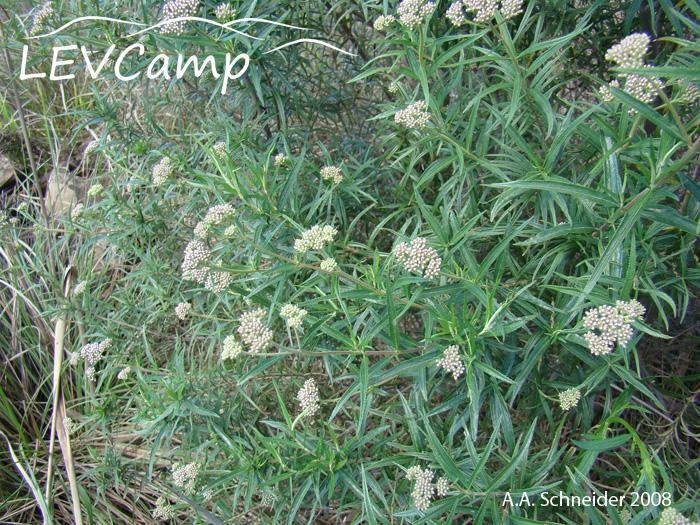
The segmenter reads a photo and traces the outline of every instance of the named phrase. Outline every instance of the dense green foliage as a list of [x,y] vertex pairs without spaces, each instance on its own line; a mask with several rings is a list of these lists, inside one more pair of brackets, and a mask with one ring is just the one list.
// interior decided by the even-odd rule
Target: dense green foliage
[[[148,31],[140,41],[148,51],[130,56],[129,72],[143,72],[156,57],[250,55],[250,68],[221,95],[222,79],[209,75],[119,81],[111,64],[97,80],[85,75],[82,54],[76,53],[74,80],[18,79],[23,45],[28,44],[30,71],[49,71],[53,45],[84,45],[100,58],[113,43],[119,52],[136,40],[129,27],[98,21],[71,26],[55,36],[28,40],[38,5],[9,13],[4,43],[12,67],[1,66],[9,88],[0,108],[7,137],[26,131],[38,153],[34,174],[7,191],[0,246],[0,352],[5,372],[0,380],[0,522],[75,523],[70,495],[76,490],[85,523],[152,523],[154,509],[175,513],[172,523],[652,523],[666,506],[698,521],[700,423],[697,313],[700,219],[698,108],[700,5],[696,2],[524,2],[520,13],[504,19],[505,4],[485,22],[455,25],[444,1],[419,23],[400,22],[398,3],[233,1],[237,18],[258,18],[306,28],[309,32],[253,21],[234,26],[248,37],[201,21],[188,23],[181,36]],[[47,31],[81,16],[113,17],[152,24],[163,18],[163,2],[144,0],[105,2],[65,1],[43,23]],[[630,340],[592,353],[593,338],[585,312],[621,302],[645,305],[645,314],[617,317],[633,328]],[[654,67],[648,104],[629,93],[642,65],[620,70],[605,54],[626,37],[643,31],[652,39],[643,63]],[[58,212],[37,193],[39,174],[54,182],[61,170],[90,189]],[[626,496],[623,505],[547,505],[544,494]],[[448,490],[421,507],[415,474]],[[310,42],[264,52],[299,37],[323,40],[353,55]],[[215,3],[198,3],[197,16],[215,21]],[[63,431],[63,404],[74,425],[69,436]],[[517,503],[525,493],[532,505],[504,505],[506,493]],[[306,311],[290,324],[288,303]],[[377,17],[390,14],[398,20],[372,28]],[[456,379],[437,362],[451,361]]]

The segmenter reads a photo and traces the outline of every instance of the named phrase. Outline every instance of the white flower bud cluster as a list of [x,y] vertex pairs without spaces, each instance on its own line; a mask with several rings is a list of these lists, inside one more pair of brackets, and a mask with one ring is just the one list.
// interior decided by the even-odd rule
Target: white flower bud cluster
[[83,203],[79,203],[75,205],[71,211],[71,219],[75,221],[83,215],[85,208]]
[[243,313],[239,318],[239,325],[237,332],[242,338],[244,342],[249,348],[251,354],[257,353],[265,349],[273,338],[274,333],[264,325],[261,319],[267,313],[262,309],[259,309]]
[[[615,62],[620,68],[649,68],[653,70],[652,66],[644,64],[644,57],[648,50],[650,41],[649,35],[643,33],[633,33],[607,51],[605,56],[606,60]],[[648,104],[652,102],[656,96],[658,91],[664,87],[663,81],[657,77],[645,75],[619,73],[617,77],[625,79],[624,91],[641,101]],[[613,102],[613,96],[609,89],[600,88],[600,92],[604,101]],[[619,88],[619,82],[615,81],[609,85]],[[636,113],[635,108],[628,111],[631,115]]]
[[275,500],[275,495],[272,493],[264,492],[261,498],[261,505],[264,507],[271,507]]
[[195,239],[189,242],[185,250],[183,262],[181,267],[182,271],[182,275],[185,280],[193,281],[200,284],[204,284],[210,271],[210,267],[206,266],[202,266],[202,264],[208,262],[211,256],[211,253],[205,244],[199,240]]
[[375,30],[383,32],[397,19],[392,15],[383,15],[378,17],[375,21],[373,26]]
[[650,39],[648,35],[644,33],[635,33],[628,36],[619,43],[610,48],[606,53],[605,60],[616,62],[619,67],[624,68],[637,68],[643,66],[644,57],[648,50]]
[[498,8],[498,0],[465,0],[464,3],[466,11],[476,11],[473,21],[477,23],[483,23],[488,21],[495,16],[495,14]]
[[659,518],[658,525],[698,525],[697,522],[692,522],[686,518],[674,508],[670,507],[664,509]]
[[156,501],[156,506],[152,513],[153,519],[165,521],[172,519],[175,515],[174,509],[167,501],[162,495]]
[[233,274],[226,272],[210,272],[207,276],[205,283],[205,288],[210,291],[218,295],[224,292],[233,281],[234,279]]
[[173,167],[171,163],[171,159],[169,157],[165,157],[160,160],[160,162],[153,167],[152,173],[152,177],[151,181],[153,185],[161,185],[165,183],[167,179],[172,173]]
[[222,352],[221,357],[222,360],[235,359],[243,350],[241,343],[237,341],[234,335],[229,335],[224,339]]
[[577,406],[581,397],[580,391],[576,389],[570,389],[559,393],[559,403],[563,411],[568,411]]
[[193,462],[186,465],[177,464],[173,465],[173,472],[172,476],[174,485],[178,487],[184,488],[187,493],[192,493],[194,490],[197,476],[198,476],[200,467],[199,463]]
[[[604,355],[610,353],[613,349],[616,341],[624,348],[633,335],[631,324],[634,320],[643,316],[647,309],[634,299],[629,302],[617,301],[616,306],[606,305],[587,311],[584,317],[583,326],[590,329],[584,336],[593,355]],[[593,330],[599,330],[601,335],[596,335]]]
[[285,164],[289,161],[289,157],[287,156],[283,153],[278,153],[274,158],[274,166],[277,167],[281,166]]
[[216,205],[209,208],[206,216],[205,217],[204,222],[211,225],[218,225],[226,218],[235,215],[236,211],[231,204],[224,204]]
[[447,18],[454,26],[458,27],[465,24],[467,20],[465,16],[462,8],[463,4],[463,0],[457,0],[450,5],[446,13]]
[[[199,0],[171,0],[164,5],[163,12],[165,21],[174,20],[183,17],[190,17],[196,15],[199,8]],[[179,35],[183,33],[185,27],[186,21],[181,20],[164,23],[160,28],[161,34],[170,34]]]
[[459,355],[457,345],[451,345],[445,350],[441,359],[437,359],[436,363],[438,367],[442,368],[449,373],[452,373],[455,380],[456,380],[465,372],[465,368]]
[[700,91],[695,83],[687,82],[686,81],[681,97],[683,101],[689,104],[693,104],[700,99]]
[[394,248],[393,253],[397,259],[403,266],[405,270],[419,273],[423,272],[424,278],[429,279],[439,276],[442,260],[435,249],[431,247],[426,247],[427,239],[418,237],[409,244],[402,242]]
[[222,141],[215,143],[212,149],[214,153],[218,158],[223,160],[226,156],[227,154],[227,150],[226,143]]
[[228,3],[222,3],[217,6],[214,12],[215,16],[219,21],[224,22],[230,20],[234,18],[236,14],[236,9]]
[[403,24],[410,29],[413,29],[419,25],[433,13],[437,3],[423,0],[402,0],[397,9],[397,13],[402,24]]
[[112,340],[109,338],[97,343],[92,343],[84,345],[80,350],[80,357],[86,360],[89,365],[92,366],[96,364],[102,357],[104,351],[112,346]]
[[32,25],[31,34],[33,36],[37,34],[41,31],[45,24],[46,19],[54,15],[55,11],[53,7],[53,2],[49,1],[42,5],[40,9],[36,13],[33,17],[32,21]]
[[303,232],[301,238],[295,239],[294,248],[298,253],[304,253],[310,250],[322,250],[326,244],[332,242],[337,232],[337,230],[331,226],[323,226],[315,225],[310,229]]
[[434,476],[434,472],[429,469],[422,469],[418,466],[414,466],[409,469],[406,474],[407,479],[415,482],[412,494],[414,500],[414,504],[417,509],[424,511],[428,509],[431,500],[435,491],[435,487],[432,483]]
[[126,380],[131,371],[131,367],[127,366],[120,371],[118,375],[118,379],[121,380]]
[[300,403],[300,408],[302,412],[308,410],[310,411],[305,416],[311,418],[314,414],[320,410],[318,389],[313,378],[306,380],[303,386],[298,392],[297,397]]
[[437,496],[442,497],[448,496],[449,488],[449,480],[445,477],[440,477],[436,485],[436,490]]
[[402,110],[397,111],[394,117],[395,123],[403,125],[410,129],[417,128],[424,128],[430,119],[430,115],[427,111],[427,106],[426,102],[421,100],[414,103]]
[[112,340],[109,338],[97,343],[91,343],[83,346],[78,353],[73,354],[70,361],[71,365],[77,365],[79,357],[85,359],[85,360],[89,366],[86,370],[86,375],[89,381],[93,382],[96,380],[95,373],[96,375],[95,365],[102,357],[103,351],[112,346]]
[[82,295],[86,290],[87,288],[87,282],[85,279],[76,285],[73,291],[73,295],[76,296]]
[[91,186],[86,194],[90,197],[95,197],[99,196],[103,193],[104,189],[102,184],[97,183]]
[[522,6],[523,0],[502,0],[501,13],[504,19],[507,20],[514,17],[523,12]]
[[203,239],[207,236],[211,228],[211,225],[203,221],[198,222],[193,231],[193,235],[198,238]]
[[324,166],[320,172],[323,180],[332,180],[336,184],[340,183],[344,179],[341,171],[339,167],[333,166]]
[[327,258],[322,261],[321,260],[320,266],[321,270],[323,270],[327,272],[332,272],[336,270],[337,270],[338,266],[336,261],[332,258]]
[[620,87],[619,81],[615,78],[609,85],[602,85],[599,90],[600,94],[604,101],[609,103],[613,102],[615,98],[610,89],[610,87],[614,87],[619,89]]
[[397,95],[400,91],[398,82],[395,81],[390,84],[388,88],[388,92],[392,95]]
[[287,326],[294,328],[301,326],[304,318],[307,314],[307,312],[305,309],[301,309],[296,306],[292,304],[287,304],[282,307],[280,313],[280,317],[286,320]]
[[181,320],[185,320],[187,317],[191,309],[191,303],[181,302],[175,307],[175,313],[177,317]]

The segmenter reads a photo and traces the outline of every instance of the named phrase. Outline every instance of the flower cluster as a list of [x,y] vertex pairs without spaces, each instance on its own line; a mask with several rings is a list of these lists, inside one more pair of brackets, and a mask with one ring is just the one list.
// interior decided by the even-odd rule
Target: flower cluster
[[465,16],[462,8],[463,4],[463,0],[457,0],[451,4],[446,12],[446,17],[454,26],[458,27],[465,24],[467,20]]
[[670,507],[664,509],[659,518],[658,525],[697,525],[697,522],[692,522],[686,518],[674,508]]
[[184,30],[186,21],[182,20],[175,21],[175,19],[194,16],[197,12],[199,7],[199,0],[171,0],[164,5],[163,11],[165,23],[160,27],[161,34],[171,34],[180,35]]
[[403,125],[409,129],[418,128],[424,128],[430,119],[430,115],[427,111],[427,106],[426,102],[421,100],[414,103],[402,110],[397,111],[394,117],[395,123]]
[[161,185],[165,183],[167,179],[172,173],[173,167],[171,163],[171,159],[168,157],[164,157],[160,162],[153,167],[152,174],[152,184],[157,185]]
[[464,373],[465,369],[458,352],[458,345],[451,345],[445,350],[441,359],[437,359],[436,363],[438,367],[442,368],[448,372],[453,374],[454,379],[456,380]]
[[449,480],[444,477],[440,477],[436,485],[436,490],[437,496],[442,497],[447,496],[449,489]]
[[644,57],[648,50],[650,39],[648,35],[644,33],[635,33],[626,37],[619,43],[610,48],[606,53],[605,60],[616,62],[619,67],[624,68],[637,68],[643,66]]
[[112,346],[112,340],[109,338],[97,343],[92,343],[84,345],[80,350],[78,354],[74,354],[71,360],[71,364],[76,365],[78,358],[84,358],[88,365],[86,372],[86,375],[90,381],[95,381],[95,365],[102,357],[103,351]]
[[95,197],[99,196],[103,193],[104,189],[102,184],[97,183],[91,186],[86,194],[90,197]]
[[233,274],[226,272],[211,272],[206,276],[205,287],[206,289],[218,295],[224,292],[233,281],[234,279]]
[[315,225],[310,229],[303,232],[301,238],[296,239],[294,243],[294,249],[300,253],[304,253],[310,250],[320,250],[324,248],[326,244],[332,242],[337,232],[337,230],[331,226],[323,226]]
[[[450,20],[453,25],[460,26],[466,23],[466,18],[463,12],[462,8],[468,12],[476,11],[473,22],[480,23],[485,23],[494,17],[499,7],[499,0],[458,0],[451,4],[446,13],[446,17]],[[522,12],[522,0],[503,0],[500,7],[501,14],[505,20],[512,18]]]
[[268,492],[264,492],[261,498],[261,505],[264,507],[271,507],[275,500],[275,495],[272,493]]
[[581,397],[580,391],[576,389],[570,389],[559,393],[559,403],[563,411],[568,411],[577,406]]
[[336,270],[338,266],[336,261],[332,258],[327,258],[322,261],[321,260],[320,266],[321,270],[328,272],[332,272]]
[[240,324],[236,332],[242,337],[244,342],[249,348],[249,352],[253,354],[265,349],[273,338],[273,332],[264,325],[261,319],[266,313],[263,309],[258,309],[242,314],[238,319]]
[[[606,60],[614,62],[620,68],[652,68],[651,66],[644,64],[644,57],[648,50],[650,41],[649,35],[643,33],[635,33],[628,36],[608,50],[605,56]],[[657,77],[646,75],[619,73],[618,77],[624,80],[624,91],[632,96],[645,103],[651,103],[659,90],[663,87],[663,81]],[[614,98],[608,86],[604,86],[599,89],[601,96],[605,102],[612,102]],[[614,80],[609,85],[620,89],[619,80]],[[633,115],[637,111],[630,108],[629,113]]]
[[202,265],[210,260],[211,253],[205,244],[201,240],[194,239],[188,243],[184,253],[184,258],[181,266],[183,279],[196,282],[200,284],[204,284],[210,271],[210,267]]
[[217,157],[222,160],[226,157],[227,151],[225,142],[221,141],[222,142],[217,142],[212,148],[212,150]]
[[223,345],[223,349],[221,355],[221,360],[234,359],[241,353],[243,349],[241,343],[237,341],[233,335],[228,335],[224,340]]
[[395,21],[395,17],[392,15],[383,15],[378,17],[375,21],[373,26],[375,30],[380,31],[384,31]]
[[402,0],[397,9],[397,13],[401,22],[410,29],[413,29],[422,23],[426,18],[430,16],[436,7],[436,3],[423,0]]
[[218,225],[226,218],[234,215],[237,211],[229,204],[220,204],[209,208],[204,220],[205,223],[211,225]]
[[176,515],[174,509],[167,501],[164,496],[160,496],[156,501],[156,506],[152,513],[153,518],[159,520],[165,521],[171,519]]
[[280,313],[280,317],[286,320],[287,326],[294,328],[301,326],[304,318],[307,314],[306,310],[298,308],[298,307],[292,304],[287,304],[282,307]]
[[214,12],[215,16],[219,21],[224,22],[230,20],[234,18],[237,10],[228,3],[222,3],[217,6]]
[[87,282],[85,279],[76,285],[73,291],[73,295],[76,296],[82,295],[86,291],[87,287]]
[[274,166],[277,167],[281,166],[285,164],[289,161],[289,157],[287,156],[283,153],[278,153],[274,158]]
[[394,248],[393,253],[396,258],[403,266],[405,270],[419,273],[423,272],[423,276],[427,279],[432,279],[439,275],[442,260],[438,255],[436,250],[430,247],[426,247],[427,239],[418,237],[409,244],[402,242]]
[[199,473],[200,466],[199,463],[193,462],[186,465],[181,465],[178,463],[172,466],[173,470],[172,476],[174,485],[178,487],[184,488],[187,493],[192,493],[196,483],[196,479]]
[[[616,341],[624,348],[631,338],[633,333],[631,324],[634,320],[643,316],[646,310],[642,304],[635,300],[628,302],[618,301],[614,307],[606,305],[587,311],[584,317],[583,326],[591,330],[584,335],[592,354],[597,355],[604,355],[610,353],[613,349]],[[597,329],[600,335],[593,333]]]
[[187,317],[191,309],[191,303],[181,302],[175,307],[175,313],[177,317],[181,320],[185,320]]
[[418,466],[409,468],[406,474],[407,479],[415,482],[412,494],[414,500],[414,504],[417,509],[424,511],[428,509],[430,502],[435,491],[435,487],[432,483],[434,476],[434,472],[429,469],[422,469]]
[[118,373],[118,379],[120,380],[126,380],[131,371],[131,368],[132,367],[128,366],[124,368]]
[[336,185],[342,181],[343,177],[341,170],[335,166],[324,166],[320,172],[323,180],[332,180]]
[[313,378],[307,380],[297,394],[297,398],[300,403],[300,408],[302,412],[308,410],[306,416],[310,418],[320,409],[318,389]]
[[85,208],[83,203],[79,203],[75,205],[71,211],[71,219],[75,221],[83,215]]
[[686,82],[683,90],[681,96],[682,100],[687,103],[691,104],[697,101],[700,97],[700,91],[695,83]]
[[522,6],[523,0],[503,0],[501,7],[501,13],[504,19],[507,20],[519,14],[523,11]]
[[47,19],[54,15],[55,11],[54,10],[52,1],[49,1],[44,4],[40,8],[33,17],[32,24],[31,34],[32,36],[37,34],[41,31],[45,24],[46,19]]
[[399,83],[395,81],[393,81],[389,86],[387,89],[390,94],[395,96],[399,94],[400,88]]

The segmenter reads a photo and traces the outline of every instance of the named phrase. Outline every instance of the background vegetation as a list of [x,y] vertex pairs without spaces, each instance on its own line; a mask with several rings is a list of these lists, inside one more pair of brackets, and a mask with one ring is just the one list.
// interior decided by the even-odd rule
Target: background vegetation
[[[82,55],[75,55],[75,80],[18,79],[24,44],[31,72],[49,71],[53,46],[83,44],[99,58],[111,44],[122,50],[134,41],[125,26],[96,21],[71,27],[52,37],[29,40],[41,3],[5,2],[2,11],[2,154],[12,162],[15,176],[3,189],[0,234],[0,523],[152,523],[164,515],[174,523],[657,523],[665,506],[699,521],[700,354],[698,304],[700,211],[698,109],[700,7],[695,0],[525,1],[519,14],[504,20],[503,7],[485,22],[453,25],[444,1],[412,29],[400,21],[374,28],[379,16],[400,14],[395,2],[233,1],[237,18],[261,18],[309,29],[305,32],[253,21],[236,26],[250,38],[201,22],[190,23],[180,36],[151,31],[141,39],[147,51],[129,66],[142,72],[156,56],[250,54],[250,69],[224,96],[212,75],[120,82],[109,65],[97,80],[85,75]],[[645,306],[628,345],[594,356],[584,336],[586,311],[635,299]],[[633,33],[646,33],[652,41],[644,59],[657,79],[647,103],[614,86],[606,103],[598,89],[631,73],[605,58],[609,49]],[[41,24],[47,31],[83,15],[154,23],[163,18],[164,2],[145,0],[98,1],[62,0]],[[402,267],[394,249],[419,237],[441,257],[440,275],[430,279]],[[259,308],[273,339],[264,350],[222,359],[241,340],[241,316]],[[182,265],[199,222],[210,270],[224,289],[187,279]],[[626,495],[621,506],[545,506],[544,493]],[[446,480],[447,492],[422,511],[414,498],[416,466]],[[336,229],[332,243],[304,254],[294,242],[316,224]],[[436,363],[450,345],[457,345],[464,372],[456,380]],[[300,408],[299,391],[311,378],[318,387],[319,410],[311,417]],[[396,114],[425,100],[425,126],[402,126]],[[325,40],[354,56],[311,43],[264,54],[267,50],[300,37]],[[308,312],[295,328],[279,315],[287,303]],[[207,217],[210,208],[226,203],[236,211],[219,224]],[[577,406],[563,411],[558,394],[571,389],[581,393]],[[214,20],[217,4],[205,0],[196,5],[198,16]],[[94,366],[82,355],[109,338]],[[507,492],[517,501],[526,493],[532,506],[501,505]],[[338,166],[342,181],[325,180],[321,168]],[[152,175],[162,158],[171,159],[162,181]]]

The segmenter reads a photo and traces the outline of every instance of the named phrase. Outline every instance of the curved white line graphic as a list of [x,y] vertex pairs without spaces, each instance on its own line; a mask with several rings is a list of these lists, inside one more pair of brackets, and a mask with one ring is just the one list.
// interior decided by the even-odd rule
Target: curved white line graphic
[[166,19],[159,22],[158,23],[128,35],[127,38],[138,35],[151,30],[167,24],[183,21],[196,21],[205,22],[228,30],[255,40],[262,40],[262,39],[248,35],[245,33],[228,27],[228,24],[224,24],[200,17],[195,17],[185,16],[170,19]]
[[258,22],[262,22],[294,29],[306,31],[310,29],[297,26],[282,23],[263,19],[257,18],[240,18],[242,19],[237,19],[227,23],[223,25],[226,27],[238,23],[249,22],[247,21]]
[[320,40],[314,39],[298,39],[294,41],[286,43],[264,53],[265,54],[270,53],[295,44],[304,42],[313,43],[319,44],[333,49],[344,54],[352,56],[357,56],[357,55],[341,49],[326,42]]
[[86,16],[84,17],[80,17],[70,21],[59,28],[55,30],[48,33],[39,35],[33,36],[28,37],[28,39],[34,39],[53,35],[72,25],[87,20],[100,20],[114,22],[123,24],[132,25],[145,26],[146,24],[137,22],[133,22],[116,19],[108,17],[96,16]]
[[[255,40],[263,40],[260,38],[254,37],[230,27],[232,25],[237,23],[252,22],[262,22],[279,26],[306,31],[309,29],[296,26],[258,18],[247,18],[237,19],[224,24],[207,19],[198,17],[186,17],[163,20],[154,25],[145,28],[133,33],[126,35],[127,38],[141,34],[166,24],[182,21],[196,21],[205,22],[239,34]],[[71,26],[82,21],[99,20],[113,22],[130,25],[145,26],[146,24],[138,22],[131,22],[108,17],[96,16],[86,16],[77,18],[68,22],[62,26],[48,33],[29,37],[29,39],[35,39],[54,35]],[[356,54],[348,52],[322,40],[307,38],[303,38],[286,43],[264,53],[265,54],[280,50],[289,46],[300,43],[313,43],[325,46],[344,54],[351,56],[357,56]]]

